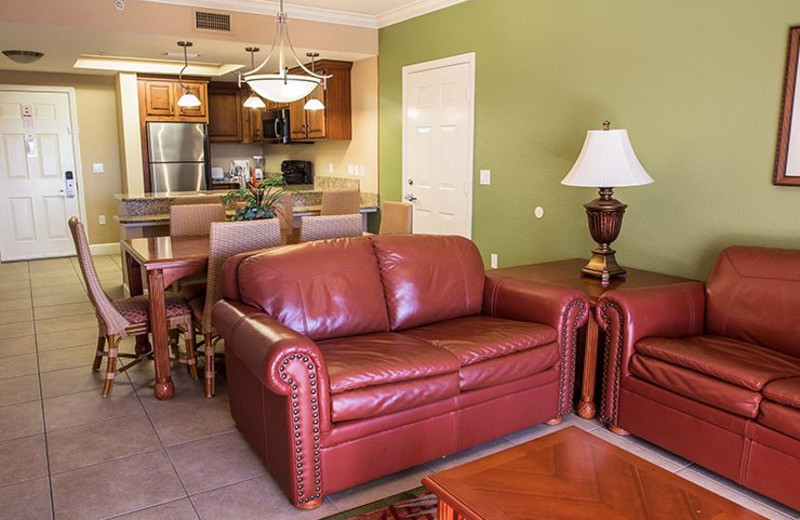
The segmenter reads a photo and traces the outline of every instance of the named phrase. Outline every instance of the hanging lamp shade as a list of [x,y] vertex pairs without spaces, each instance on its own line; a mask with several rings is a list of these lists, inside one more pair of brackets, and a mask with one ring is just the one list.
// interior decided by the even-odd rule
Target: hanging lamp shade
[[313,98],[308,100],[304,106],[304,110],[324,110],[325,108],[324,104],[318,98]]
[[194,94],[187,87],[184,94],[181,96],[177,102],[177,106],[187,108],[197,107],[201,106],[201,100]]
[[258,109],[259,108],[264,108],[267,106],[262,99],[256,93],[251,93],[251,95],[244,101],[243,106],[246,108]]

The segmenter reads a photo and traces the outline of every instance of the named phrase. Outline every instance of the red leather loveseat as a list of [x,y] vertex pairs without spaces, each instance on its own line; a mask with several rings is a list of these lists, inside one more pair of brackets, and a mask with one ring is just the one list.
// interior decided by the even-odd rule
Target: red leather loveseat
[[546,421],[557,421],[571,410],[576,331],[587,319],[588,305],[580,291],[507,279],[487,280],[477,248],[464,238],[411,235],[389,235],[309,242],[230,258],[223,268],[224,299],[213,310],[214,325],[224,338],[231,412],[239,428],[293,503],[300,508],[314,508],[329,494]]
[[598,321],[606,333],[606,368],[601,411],[603,422],[634,434],[794,508],[800,509],[800,251],[737,246],[721,251],[705,285],[699,282],[654,288],[608,292],[597,304]]

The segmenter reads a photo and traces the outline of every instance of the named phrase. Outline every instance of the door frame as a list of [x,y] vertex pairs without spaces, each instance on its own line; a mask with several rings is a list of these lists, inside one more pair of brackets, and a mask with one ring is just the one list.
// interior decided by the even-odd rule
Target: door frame
[[[78,203],[79,217],[82,222],[86,223],[86,210],[84,194],[84,186],[82,170],[82,165],[80,153],[80,130],[78,124],[76,94],[74,87],[59,86],[22,85],[16,84],[0,84],[0,92],[10,91],[56,93],[66,93],[68,97],[68,102],[70,115],[71,137],[71,145],[75,162],[73,172],[76,178],[78,189]],[[35,259],[40,257],[32,257],[29,259]]]
[[469,66],[467,93],[468,98],[467,131],[469,136],[467,150],[469,170],[466,181],[467,211],[466,217],[468,225],[467,236],[472,237],[473,224],[472,217],[473,212],[474,176],[474,147],[475,135],[474,131],[475,111],[475,98],[476,52],[471,52],[402,67],[402,164],[401,197],[404,197],[408,176],[408,161],[407,157],[409,141],[408,130],[408,94],[407,90],[408,78],[411,74],[436,69],[465,64]]

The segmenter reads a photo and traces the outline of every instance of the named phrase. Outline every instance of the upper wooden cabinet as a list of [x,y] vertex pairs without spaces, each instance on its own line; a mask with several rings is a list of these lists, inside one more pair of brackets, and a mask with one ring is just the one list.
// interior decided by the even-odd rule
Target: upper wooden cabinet
[[208,111],[207,86],[206,82],[193,80],[188,81],[184,80],[184,84],[200,99],[201,103],[199,107],[190,108],[177,106],[177,102],[184,93],[179,81],[171,79],[153,78],[139,78],[138,83],[141,121],[177,121],[208,122]]
[[212,82],[209,86],[208,96],[209,100],[209,139],[213,142],[241,142],[243,138],[242,105],[242,99],[239,87],[234,84],[221,84]]
[[[319,86],[308,96],[290,104],[290,110],[291,136],[293,140],[350,140],[352,136],[351,111],[351,95],[350,72],[352,68],[352,62],[332,60],[322,60],[315,63],[315,71],[326,75],[330,74],[334,76],[327,80],[327,89]],[[306,103],[311,98],[318,98],[324,103],[325,109],[316,111],[303,109]],[[289,72],[295,74],[304,74],[303,69],[296,68]],[[310,64],[305,65],[310,69]]]

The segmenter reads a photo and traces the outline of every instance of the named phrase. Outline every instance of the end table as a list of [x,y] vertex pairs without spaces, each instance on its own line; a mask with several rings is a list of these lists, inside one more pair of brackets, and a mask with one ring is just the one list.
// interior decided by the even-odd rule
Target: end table
[[604,285],[599,278],[582,276],[581,269],[586,263],[585,259],[574,258],[499,269],[487,271],[487,276],[501,278],[513,278],[564,285],[582,290],[587,295],[590,305],[589,318],[586,327],[585,342],[584,365],[580,399],[577,410],[578,415],[586,420],[596,416],[596,407],[594,398],[597,372],[597,354],[599,334],[598,324],[594,317],[594,307],[599,298],[606,292],[612,289],[649,287],[688,282],[693,280],[654,272],[626,267],[626,277],[613,279]]

